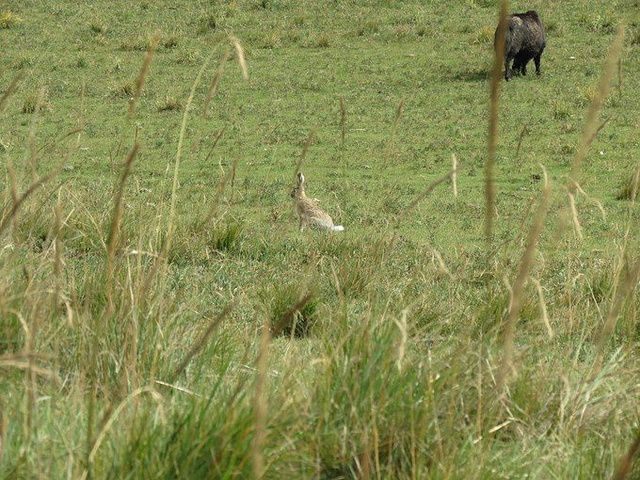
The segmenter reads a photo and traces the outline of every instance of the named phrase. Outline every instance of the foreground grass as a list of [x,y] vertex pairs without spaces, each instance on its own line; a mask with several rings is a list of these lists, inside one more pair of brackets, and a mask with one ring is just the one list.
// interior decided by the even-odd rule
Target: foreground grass
[[[549,48],[543,57],[543,77],[518,78],[502,87],[496,164],[497,214],[492,242],[484,239],[484,172],[492,33],[497,7],[492,1],[439,5],[388,2],[350,3],[227,2],[170,4],[143,1],[104,9],[55,3],[36,8],[9,1],[10,22],[0,33],[20,46],[7,55],[2,85],[23,74],[2,105],[1,155],[5,158],[0,277],[0,475],[9,478],[284,478],[605,478],[613,476],[638,435],[638,297],[637,120],[633,100],[640,92],[635,24],[630,21],[619,65],[595,126],[602,125],[581,168],[576,170],[576,152],[620,18],[634,19],[633,3],[549,6],[536,4],[549,28]],[[300,155],[310,190],[346,229],[343,236],[298,231],[288,193]],[[458,157],[457,197],[448,181],[423,194],[450,170],[452,153]],[[250,79],[242,78],[241,51],[229,34],[241,39]],[[217,75],[220,83],[210,103],[206,100]],[[580,189],[567,180],[574,167]]]

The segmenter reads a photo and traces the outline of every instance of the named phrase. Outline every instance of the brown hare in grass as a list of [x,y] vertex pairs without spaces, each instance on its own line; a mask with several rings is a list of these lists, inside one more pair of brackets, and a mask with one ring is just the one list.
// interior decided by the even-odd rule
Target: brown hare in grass
[[340,225],[334,225],[332,218],[317,205],[316,201],[306,196],[304,188],[304,175],[301,173],[297,173],[297,183],[290,196],[296,200],[297,212],[299,216],[299,227],[301,231],[307,226],[323,229],[328,229],[334,231],[341,231],[345,228]]

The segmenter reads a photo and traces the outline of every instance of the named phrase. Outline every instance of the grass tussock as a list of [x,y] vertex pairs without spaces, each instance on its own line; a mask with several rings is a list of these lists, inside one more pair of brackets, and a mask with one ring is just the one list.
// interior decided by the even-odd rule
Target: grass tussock
[[4,11],[0,12],[0,29],[8,29],[22,22],[24,20],[14,13],[10,11]]

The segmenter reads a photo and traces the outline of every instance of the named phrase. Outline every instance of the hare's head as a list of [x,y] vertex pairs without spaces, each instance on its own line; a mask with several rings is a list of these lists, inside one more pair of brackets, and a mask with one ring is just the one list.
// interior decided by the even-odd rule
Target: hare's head
[[291,198],[297,198],[299,195],[304,194],[304,175],[300,172],[297,173],[296,187],[292,190],[291,195],[290,193]]

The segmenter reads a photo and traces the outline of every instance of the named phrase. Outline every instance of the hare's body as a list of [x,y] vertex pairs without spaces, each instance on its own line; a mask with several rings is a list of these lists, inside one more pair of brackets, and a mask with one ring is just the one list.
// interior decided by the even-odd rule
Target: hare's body
[[327,229],[337,231],[341,231],[345,229],[341,226],[335,226],[331,217],[318,206],[316,201],[306,196],[304,188],[304,175],[301,173],[297,173],[297,184],[290,196],[296,200],[297,211],[299,218],[299,227],[301,231],[307,226],[323,229]]

